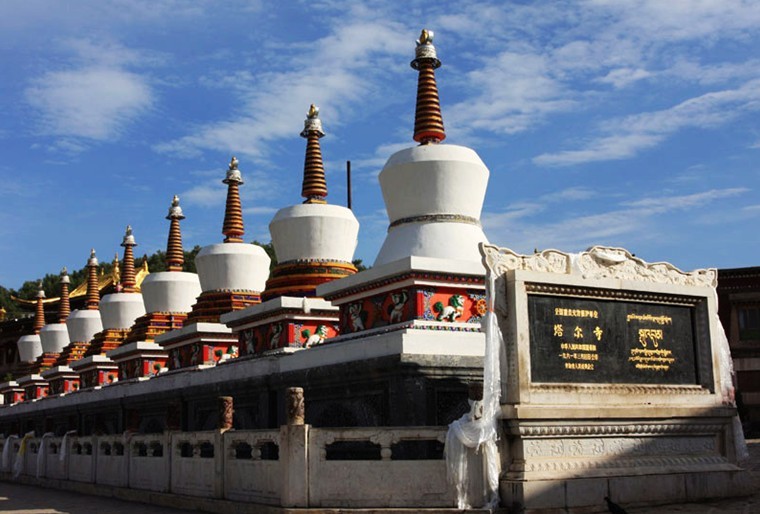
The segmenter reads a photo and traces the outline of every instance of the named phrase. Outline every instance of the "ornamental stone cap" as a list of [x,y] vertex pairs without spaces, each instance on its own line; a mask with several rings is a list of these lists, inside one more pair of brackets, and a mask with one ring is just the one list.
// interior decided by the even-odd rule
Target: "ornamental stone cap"
[[239,161],[234,155],[231,160],[226,173],[226,177],[223,181],[223,183],[228,184],[231,182],[238,182],[239,184],[243,184],[242,176],[240,171],[238,168]]
[[70,284],[70,278],[68,275],[67,268],[63,267],[60,273],[61,279],[61,283]]
[[304,123],[304,130],[300,133],[301,137],[307,138],[312,131],[319,137],[323,137],[325,134],[323,130],[321,121],[319,118],[319,107],[314,104],[311,104]]
[[92,248],[91,251],[90,257],[87,264],[89,266],[98,266],[99,264],[98,260],[96,256],[96,253],[94,248]]
[[415,69],[419,69],[419,65],[422,60],[428,60],[432,62],[434,68],[440,67],[441,63],[437,57],[436,50],[433,44],[434,33],[432,30],[422,29],[420,37],[416,42],[417,45],[415,50],[416,58],[411,62],[411,66]]
[[46,298],[46,296],[43,288],[42,281],[39,281],[38,284],[38,290],[36,294],[36,298],[42,298],[42,299]]
[[122,247],[131,246],[137,246],[133,233],[133,229],[132,229],[131,225],[127,225],[125,234],[123,240],[121,244]]

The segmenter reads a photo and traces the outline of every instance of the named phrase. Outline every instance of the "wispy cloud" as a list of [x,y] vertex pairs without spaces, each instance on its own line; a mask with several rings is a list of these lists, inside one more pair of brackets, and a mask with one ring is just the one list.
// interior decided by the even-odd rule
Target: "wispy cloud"
[[85,141],[105,141],[120,137],[128,125],[150,109],[154,102],[154,96],[147,78],[126,68],[142,61],[139,52],[128,49],[119,44],[105,42],[100,46],[87,39],[71,39],[62,42],[63,50],[73,53],[68,68],[46,72],[29,83],[24,93],[27,102],[36,111],[38,118],[34,128],[40,135],[60,137],[54,144],[47,146],[49,150],[76,153],[85,149]]
[[708,93],[685,101],[668,109],[628,116],[603,123],[600,128],[601,135],[589,141],[581,149],[542,154],[532,159],[535,164],[547,166],[564,166],[599,161],[629,158],[662,142],[673,133],[686,128],[706,128],[721,125],[747,112],[760,110],[760,80],[752,80],[738,88]]
[[[560,248],[574,251],[596,244],[630,244],[658,237],[664,225],[658,224],[662,217],[678,211],[697,210],[704,219],[698,219],[698,223],[708,224],[711,217],[702,210],[716,202],[730,198],[737,198],[749,192],[748,188],[727,188],[709,190],[691,194],[650,197],[621,202],[602,212],[564,217],[557,221],[536,218],[546,206],[539,208],[540,202],[502,212],[487,212],[483,214],[484,227],[491,238],[499,244],[506,244],[521,251],[529,251],[533,248]],[[552,196],[562,197],[561,193]]]
[[293,137],[311,103],[319,104],[323,113],[329,113],[331,126],[340,125],[342,117],[352,114],[354,108],[362,105],[375,86],[371,78],[383,74],[383,68],[376,63],[389,55],[397,55],[408,52],[408,46],[396,36],[400,28],[394,22],[348,20],[334,27],[330,34],[316,41],[307,48],[299,48],[298,56],[293,56],[285,49],[279,49],[279,56],[287,62],[286,71],[271,71],[255,75],[243,73],[236,74],[232,83],[243,104],[233,119],[214,121],[202,125],[188,135],[155,145],[157,151],[191,157],[205,150],[234,151],[261,159],[266,158],[271,142],[287,137]]

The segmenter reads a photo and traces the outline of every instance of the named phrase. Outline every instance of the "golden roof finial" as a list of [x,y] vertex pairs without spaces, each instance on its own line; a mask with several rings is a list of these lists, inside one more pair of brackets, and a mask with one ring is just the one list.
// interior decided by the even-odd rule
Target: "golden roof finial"
[[419,71],[415,116],[415,122],[413,139],[421,144],[439,143],[444,140],[446,136],[441,113],[439,96],[434,71],[442,64],[437,57],[435,48],[432,43],[434,32],[423,28],[416,47],[415,58],[411,63],[412,68]]
[[304,128],[300,135],[307,139],[307,144],[304,167],[304,172],[301,195],[306,199],[303,203],[326,203],[326,197],[328,193],[320,144],[319,139],[325,135],[319,117],[319,109],[315,104],[311,104],[306,120],[304,122]]
[[223,181],[228,187],[224,221],[222,233],[225,235],[224,243],[243,243],[244,227],[242,213],[242,208],[239,193],[239,186],[243,183],[242,176],[238,168],[238,162],[237,158],[233,156],[230,162],[226,177]]

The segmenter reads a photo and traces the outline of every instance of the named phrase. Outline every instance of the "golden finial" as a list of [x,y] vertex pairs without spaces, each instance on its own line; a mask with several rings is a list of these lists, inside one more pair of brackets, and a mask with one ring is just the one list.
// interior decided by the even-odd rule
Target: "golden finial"
[[432,44],[433,42],[434,32],[426,29],[422,29],[420,37],[418,41],[416,42],[419,44]]
[[319,113],[319,109],[315,104],[311,104],[307,115],[309,119],[310,118],[314,118],[318,117]]

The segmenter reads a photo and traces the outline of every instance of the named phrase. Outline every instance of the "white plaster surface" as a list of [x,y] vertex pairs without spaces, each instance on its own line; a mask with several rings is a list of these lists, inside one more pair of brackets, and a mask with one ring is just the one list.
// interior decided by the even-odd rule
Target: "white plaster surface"
[[390,229],[375,261],[374,266],[382,265],[409,256],[434,257],[474,262],[480,262],[481,258],[478,249],[478,243],[488,242],[481,227],[472,224],[448,222],[416,222],[401,225]]
[[19,360],[23,362],[31,362],[36,360],[43,352],[40,336],[36,334],[21,336],[17,342],[17,346],[19,353]]
[[70,315],[66,322],[67,329],[69,333],[69,338],[71,342],[89,342],[95,334],[103,330],[103,326],[100,311],[96,310],[75,310]]
[[62,441],[61,437],[46,438],[47,450],[45,456],[45,477],[55,479],[68,479],[68,459],[61,459],[60,456]]
[[246,320],[261,317],[268,313],[283,309],[300,309],[306,313],[312,310],[329,311],[338,312],[339,308],[333,305],[332,303],[321,298],[308,297],[294,297],[282,296],[237,311],[233,311],[222,315],[220,321],[231,326],[237,325]]
[[476,218],[480,217],[489,175],[489,171],[476,152],[468,148],[456,145],[430,144],[417,146],[399,151],[389,158],[379,176],[379,180],[390,222],[403,218],[427,214],[458,214]]
[[[223,457],[222,435],[217,431],[206,431],[204,432],[177,432],[172,434],[171,479],[171,492],[176,493],[210,498],[221,494],[223,474],[221,474]],[[205,442],[212,444],[214,448],[214,456],[210,458],[200,458],[200,445]],[[193,455],[189,457],[181,457],[181,451],[183,443],[189,443],[193,449]],[[221,476],[217,475],[218,470]]]
[[43,352],[55,353],[59,353],[70,343],[68,331],[67,327],[65,323],[56,323],[43,326],[40,332],[41,343]]
[[183,313],[190,312],[197,297],[202,293],[198,274],[185,272],[159,272],[149,274],[141,284],[141,289],[145,306],[146,313],[163,312]]
[[269,274],[269,267],[271,260],[262,247],[256,245],[243,243],[221,243],[204,247],[197,255],[195,261],[201,285],[202,291],[227,290],[263,291]]
[[[489,171],[477,154],[469,148],[453,145],[423,145],[399,151],[391,156],[379,176],[384,199],[390,222],[412,217],[440,214],[458,215],[479,220],[489,177]],[[375,267],[411,255],[480,261],[477,244],[488,240],[479,225],[465,223],[421,221],[401,225],[391,228],[375,261]]]
[[136,319],[145,314],[145,307],[142,295],[138,293],[114,293],[103,297],[100,302],[100,308],[102,321],[104,329],[127,329],[131,327]]
[[153,342],[142,341],[138,341],[127,344],[123,344],[113,350],[107,352],[106,356],[110,359],[117,363],[124,359],[133,355],[139,353],[146,357],[166,357],[166,352],[163,347]]
[[278,261],[283,262],[300,259],[325,259],[351,262],[358,240],[359,224],[351,210],[341,206],[326,204],[300,204],[279,209],[269,226]]

